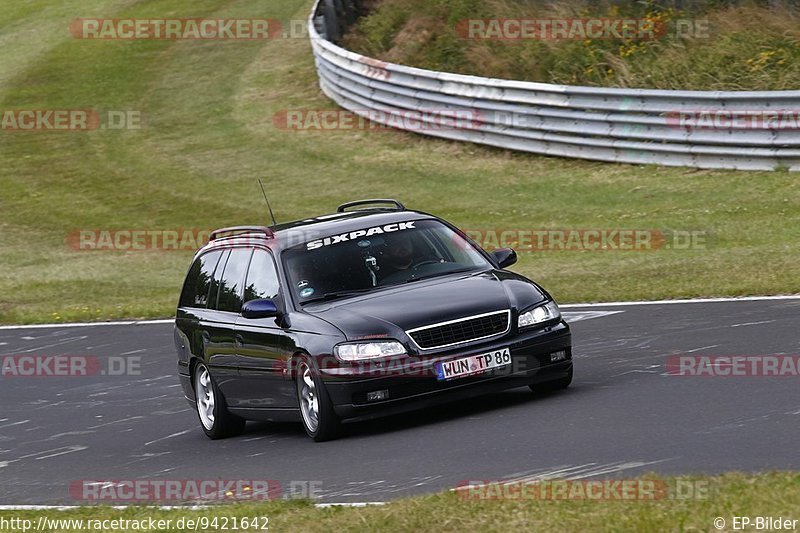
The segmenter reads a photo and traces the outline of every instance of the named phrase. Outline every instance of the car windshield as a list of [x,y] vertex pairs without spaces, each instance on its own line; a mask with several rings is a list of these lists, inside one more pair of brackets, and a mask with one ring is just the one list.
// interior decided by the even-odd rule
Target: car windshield
[[463,237],[449,227],[435,220],[416,220],[366,228],[301,244],[286,250],[282,256],[291,285],[300,303],[343,297],[380,288],[458,272],[483,271],[493,266]]

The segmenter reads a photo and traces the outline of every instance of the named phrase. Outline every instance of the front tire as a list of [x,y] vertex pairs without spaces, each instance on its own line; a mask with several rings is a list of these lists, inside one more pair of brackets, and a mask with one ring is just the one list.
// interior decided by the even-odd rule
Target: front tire
[[196,409],[203,430],[208,437],[214,440],[239,435],[245,431],[246,420],[231,414],[227,409],[224,397],[215,383],[206,365],[200,362],[194,370],[194,385]]
[[318,372],[314,372],[312,364],[308,358],[304,357],[297,360],[296,385],[297,397],[300,407],[302,424],[309,437],[318,442],[334,439],[340,434],[341,424],[333,409],[332,402],[325,389]]

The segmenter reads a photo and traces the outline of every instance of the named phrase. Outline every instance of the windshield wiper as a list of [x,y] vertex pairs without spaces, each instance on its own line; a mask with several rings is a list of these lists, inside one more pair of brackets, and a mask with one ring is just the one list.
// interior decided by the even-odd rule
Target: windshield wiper
[[299,302],[301,306],[310,303],[325,301],[362,294],[376,290],[387,288],[396,287],[407,283],[453,274],[469,272],[474,271],[477,275],[485,270],[476,270],[473,268],[469,267],[445,272],[434,273],[408,279],[404,281],[382,285],[361,289],[357,289],[329,292],[315,298]]
[[433,273],[416,277],[409,278],[405,283],[409,283],[423,280],[452,274],[469,272],[475,270],[472,268],[464,268],[443,272]]
[[299,304],[304,305],[309,303],[323,301],[331,300],[339,298],[344,297],[361,294],[372,291],[375,287],[370,287],[372,288],[337,291],[326,293],[321,296],[304,301]]

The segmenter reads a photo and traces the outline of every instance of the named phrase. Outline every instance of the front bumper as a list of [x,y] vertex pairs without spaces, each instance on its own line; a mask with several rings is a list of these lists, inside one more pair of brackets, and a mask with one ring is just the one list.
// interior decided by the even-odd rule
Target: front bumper
[[[337,415],[344,419],[363,419],[427,407],[439,403],[473,397],[481,394],[557,380],[567,377],[572,371],[571,335],[567,325],[562,322],[547,329],[504,338],[481,344],[455,353],[427,356],[406,372],[387,372],[380,376],[346,375],[339,371],[321,368],[321,374]],[[507,347],[511,350],[512,364],[478,375],[444,381],[437,380],[434,368],[436,363],[494,351]],[[560,352],[564,352],[564,359],[552,363],[551,355]],[[372,401],[368,394],[380,392],[385,398]]]

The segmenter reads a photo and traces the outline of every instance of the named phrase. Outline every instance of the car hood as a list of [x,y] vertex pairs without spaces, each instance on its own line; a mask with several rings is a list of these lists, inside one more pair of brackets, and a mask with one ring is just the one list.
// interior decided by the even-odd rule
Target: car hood
[[385,337],[403,340],[407,338],[405,330],[490,312],[511,309],[513,318],[518,313],[548,299],[549,295],[540,287],[523,276],[500,270],[492,270],[475,274],[455,274],[411,283],[347,299],[308,305],[305,311],[325,320],[340,329],[349,340],[356,340]]

